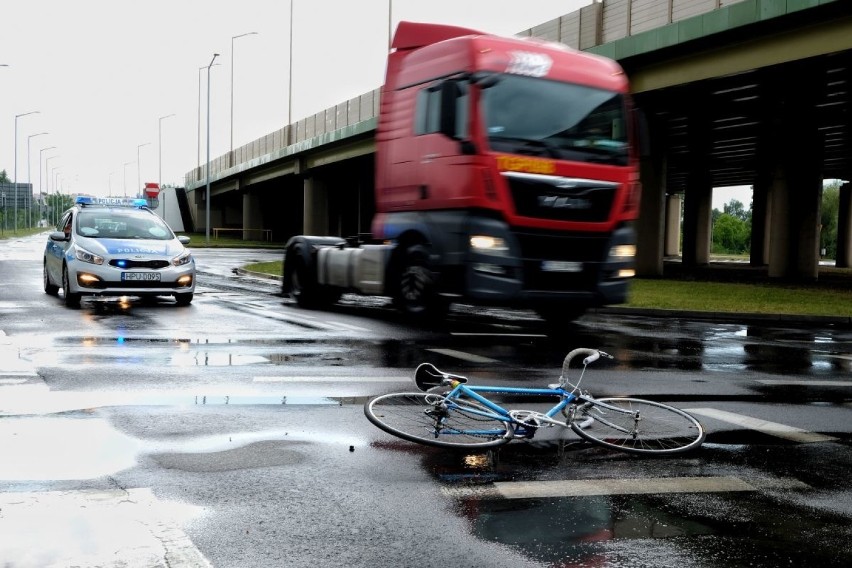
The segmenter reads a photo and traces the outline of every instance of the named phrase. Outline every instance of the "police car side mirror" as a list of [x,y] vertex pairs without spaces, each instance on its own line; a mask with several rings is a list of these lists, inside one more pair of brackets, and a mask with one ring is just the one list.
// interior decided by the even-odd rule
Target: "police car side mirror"
[[69,240],[67,235],[62,231],[54,231],[49,234],[49,236],[50,240],[55,241],[65,241]]
[[181,244],[185,245],[189,243],[191,239],[190,238],[189,236],[181,235],[182,236],[178,236],[178,240]]

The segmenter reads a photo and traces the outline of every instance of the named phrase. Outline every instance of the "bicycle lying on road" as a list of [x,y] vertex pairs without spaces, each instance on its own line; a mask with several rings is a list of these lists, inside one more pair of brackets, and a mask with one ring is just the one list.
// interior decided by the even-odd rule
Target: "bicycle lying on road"
[[[706,433],[701,424],[686,412],[665,404],[636,398],[618,397],[596,398],[578,388],[588,365],[602,357],[613,359],[609,354],[595,349],[579,348],[572,351],[565,357],[559,382],[544,388],[523,388],[468,385],[465,377],[444,372],[429,363],[421,363],[415,371],[415,382],[421,392],[392,393],[373,397],[365,405],[364,410],[367,417],[374,425],[393,435],[409,441],[437,447],[478,449],[498,447],[515,439],[532,439],[541,428],[555,427],[568,428],[587,441],[613,449],[636,454],[671,454],[695,449],[703,443]],[[486,395],[528,395],[536,397],[558,397],[558,402],[546,412],[530,410],[508,410],[486,397]],[[571,360],[583,355],[582,369],[576,383],[570,383],[568,376]]]

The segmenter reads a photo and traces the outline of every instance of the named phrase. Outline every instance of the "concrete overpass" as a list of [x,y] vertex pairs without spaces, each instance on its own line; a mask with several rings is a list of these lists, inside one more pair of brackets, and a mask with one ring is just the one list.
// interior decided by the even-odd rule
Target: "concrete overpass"
[[[682,262],[689,267],[709,262],[712,188],[737,185],[753,186],[752,265],[768,267],[769,277],[812,279],[817,278],[822,179],[852,180],[852,3],[848,0],[604,0],[517,34],[549,39],[618,60],[630,76],[636,104],[648,128],[642,163],[643,192],[639,224],[638,266],[640,275],[662,275],[664,256],[677,254],[682,234]],[[373,144],[379,101],[378,89],[296,122],[211,161],[211,226],[231,229],[251,239],[257,229],[272,229],[272,239],[282,241],[295,234],[325,234],[347,236],[368,231],[373,212]],[[837,265],[852,267],[852,186],[847,182],[841,189]],[[205,228],[206,169],[202,166],[186,174],[186,185],[197,228]]]

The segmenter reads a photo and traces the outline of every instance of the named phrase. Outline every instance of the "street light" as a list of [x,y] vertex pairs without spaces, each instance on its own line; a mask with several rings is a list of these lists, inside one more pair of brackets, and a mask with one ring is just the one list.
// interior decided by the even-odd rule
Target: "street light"
[[158,142],[158,184],[162,186],[162,121],[167,118],[177,116],[173,113],[165,116],[159,117]]
[[243,37],[251,35],[257,35],[259,32],[250,32],[242,34],[236,36],[232,36],[231,41],[231,76],[230,93],[231,97],[230,106],[230,145],[229,166],[233,166],[232,160],[233,146],[233,127],[234,105],[234,40]]
[[[48,134],[48,131],[35,134],[29,135],[27,139],[27,184],[30,185],[30,195],[27,204],[27,226],[28,228],[32,226],[32,195],[33,193],[31,183],[30,148],[30,142],[31,138]],[[39,190],[41,193],[41,186],[39,186]]]
[[17,211],[18,197],[17,174],[17,130],[18,118],[29,115],[39,113],[41,112],[36,110],[21,114],[15,116],[15,123],[14,133],[15,137],[14,142],[14,198],[15,196],[14,205],[14,229],[17,233]]
[[127,162],[123,164],[123,177],[124,195],[125,199],[127,197],[126,182],[126,168],[127,167],[125,166],[136,163],[131,161],[132,162]]
[[293,90],[292,86],[293,82],[293,22],[294,0],[290,0],[290,20],[289,24],[290,28],[289,33],[289,62],[288,71],[289,75],[288,82],[288,104],[287,127],[287,145],[290,145],[292,138],[292,125],[292,108]]
[[210,181],[210,81],[210,70],[215,60],[220,55],[215,52],[210,63],[207,67],[207,118],[206,122],[207,148],[206,183],[206,210],[205,233],[205,241],[209,246],[210,224],[210,204],[211,200]]
[[[42,187],[42,172],[43,170],[41,166],[42,165],[43,153],[44,151],[53,149],[57,148],[54,146],[42,148],[39,153],[39,188],[40,194],[44,194]],[[49,186],[47,191],[46,196],[44,200],[45,204],[47,201],[47,196],[49,196]]]
[[[49,166],[51,160],[60,157],[57,155],[46,157],[45,162],[45,167],[44,169],[46,177]],[[48,193],[50,193],[50,177],[47,177]],[[58,208],[58,201],[59,200],[55,199],[55,204],[54,209]],[[53,210],[54,215],[57,213]],[[54,185],[54,191],[55,189],[55,183]]]
[[51,168],[51,174],[53,178],[53,183],[55,198],[54,215],[54,226],[58,225],[62,211],[60,209],[59,191],[57,187],[57,178],[60,174],[56,170],[62,169],[60,165],[55,167]]
[[138,145],[137,148],[137,196],[141,190],[141,167],[140,150],[141,148],[150,144],[149,142]]
[[[199,67],[198,80],[198,111],[197,128],[198,132],[197,139],[197,165],[200,170],[200,156],[201,152],[200,148],[201,144],[200,140],[201,136],[201,109],[200,111],[201,103],[202,92],[201,79],[201,71],[210,67],[208,66]],[[214,65],[218,65],[218,63]]]

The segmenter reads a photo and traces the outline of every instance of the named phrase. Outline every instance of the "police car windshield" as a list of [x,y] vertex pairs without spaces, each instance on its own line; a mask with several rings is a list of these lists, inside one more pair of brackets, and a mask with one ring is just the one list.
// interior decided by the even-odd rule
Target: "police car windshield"
[[77,228],[77,234],[88,238],[130,239],[169,240],[175,237],[167,225],[156,215],[146,212],[130,209],[126,210],[107,208],[102,209],[83,209],[78,213]]

